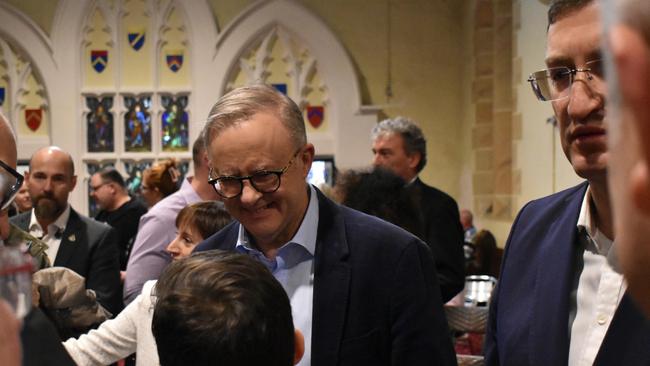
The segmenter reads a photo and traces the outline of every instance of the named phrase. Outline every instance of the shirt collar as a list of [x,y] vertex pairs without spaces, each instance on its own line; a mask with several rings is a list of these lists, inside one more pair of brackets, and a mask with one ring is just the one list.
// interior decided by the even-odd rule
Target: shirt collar
[[[69,204],[67,204],[65,209],[55,221],[48,226],[48,234],[51,234],[55,232],[63,232],[67,224],[70,214],[71,209]],[[40,225],[35,215],[35,211],[33,208],[32,210],[29,228],[29,232],[36,232],[42,235],[44,231]],[[56,230],[51,230],[53,228]]]
[[[278,255],[282,255],[283,249],[287,248],[289,244],[294,243],[299,245],[308,251],[311,256],[314,257],[316,243],[318,223],[319,218],[318,201],[315,189],[311,184],[309,186],[310,197],[306,213],[298,230],[294,236],[289,242],[284,244],[278,251]],[[252,247],[248,238],[248,234],[242,224],[239,224],[238,237],[236,245],[236,249],[241,252],[258,251]]]
[[591,212],[592,206],[591,200],[590,187],[588,187],[585,193],[582,203],[578,219],[577,226],[578,230],[585,233],[593,243],[598,253],[605,256],[610,257],[615,261],[615,256],[614,252],[610,250],[613,244],[613,241],[605,236],[602,232],[600,232],[593,221]]

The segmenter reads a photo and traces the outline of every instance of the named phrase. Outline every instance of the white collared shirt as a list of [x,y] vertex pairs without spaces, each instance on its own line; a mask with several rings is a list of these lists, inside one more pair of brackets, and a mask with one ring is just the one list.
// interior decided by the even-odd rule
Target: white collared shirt
[[240,223],[236,250],[252,257],[264,264],[283,287],[290,300],[294,327],[303,333],[305,344],[304,356],[296,366],[309,366],[311,361],[312,310],[313,306],[313,269],[319,218],[319,211],[317,194],[313,186],[309,185],[310,195],[308,206],[300,226],[293,238],[279,249],[274,260],[269,259],[260,251],[251,245],[244,227]]
[[70,205],[67,205],[65,209],[57,219],[47,227],[47,235],[44,236],[44,231],[38,222],[35,215],[34,210],[32,210],[29,228],[29,234],[37,238],[41,238],[41,240],[47,244],[48,248],[46,252],[51,264],[54,264],[60,245],[62,236],[68,221],[70,213]]
[[568,365],[573,366],[592,365],[597,355],[608,328],[625,291],[626,285],[617,263],[615,252],[612,248],[614,243],[595,227],[590,210],[592,205],[590,197],[590,189],[586,190],[577,224],[578,228],[580,245],[584,250],[582,257],[583,269],[577,268],[577,289],[574,290],[575,300],[572,304],[570,318],[574,320],[570,326],[570,344]]

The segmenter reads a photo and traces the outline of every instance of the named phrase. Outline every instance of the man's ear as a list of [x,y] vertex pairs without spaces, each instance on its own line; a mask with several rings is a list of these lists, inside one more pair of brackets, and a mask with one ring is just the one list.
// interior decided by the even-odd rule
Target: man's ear
[[304,337],[300,330],[296,329],[295,328],[294,335],[295,342],[294,351],[294,365],[298,364],[302,358],[304,354],[305,348],[304,341]]
[[650,169],[648,165],[650,161],[650,49],[644,38],[635,29],[622,25],[612,27],[610,34],[610,44],[614,57],[616,70],[619,80],[619,87],[622,97],[622,103],[632,117],[630,122],[639,136],[639,142],[640,161],[636,162],[630,177],[630,191],[638,209],[650,216]]
[[308,143],[303,147],[304,151],[297,157],[302,161],[303,165],[303,174],[305,178],[306,178],[311,168],[312,163],[315,155],[315,149],[313,145],[314,144]]
[[408,166],[415,171],[417,171],[417,169],[416,169],[422,158],[422,156],[420,152],[413,152],[412,154],[408,156]]

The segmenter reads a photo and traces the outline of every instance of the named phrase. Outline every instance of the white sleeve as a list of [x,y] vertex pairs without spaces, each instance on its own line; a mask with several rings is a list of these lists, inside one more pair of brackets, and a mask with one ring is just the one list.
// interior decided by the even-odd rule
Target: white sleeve
[[130,304],[115,318],[102,323],[98,329],[92,330],[88,333],[83,335],[77,339],[71,338],[62,343],[66,349],[78,366],[105,365],[113,363],[128,356],[136,351],[137,339],[137,325],[139,319],[148,315],[141,312],[147,308],[141,305],[145,302],[150,304],[148,291],[145,295],[141,294]]

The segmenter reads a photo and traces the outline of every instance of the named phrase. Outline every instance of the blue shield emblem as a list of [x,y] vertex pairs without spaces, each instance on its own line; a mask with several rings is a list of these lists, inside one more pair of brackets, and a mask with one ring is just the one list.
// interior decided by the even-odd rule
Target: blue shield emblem
[[183,55],[182,51],[176,51],[172,53],[171,52],[166,55],[166,61],[169,68],[172,72],[177,72],[179,71],[183,64]]
[[283,83],[281,84],[272,84],[272,85],[276,90],[285,95],[287,95],[287,85]]
[[91,51],[91,64],[94,69],[97,73],[101,73],[106,68],[108,60],[108,51],[106,50],[95,50]]
[[0,106],[2,106],[4,102],[5,98],[5,89],[4,87],[0,87]]
[[139,29],[135,30],[130,30],[128,34],[127,35],[128,41],[130,45],[135,51],[139,51],[142,47],[145,41],[145,33],[144,29]]

